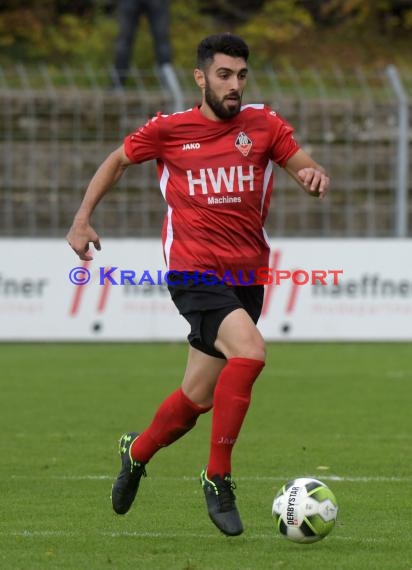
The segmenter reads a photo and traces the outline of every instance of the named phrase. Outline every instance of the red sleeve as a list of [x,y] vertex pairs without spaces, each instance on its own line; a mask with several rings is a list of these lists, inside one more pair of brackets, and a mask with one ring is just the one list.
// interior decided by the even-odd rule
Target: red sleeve
[[139,163],[159,158],[161,153],[161,148],[158,122],[159,114],[151,119],[142,127],[126,136],[124,140],[124,148],[127,156],[133,163]]
[[282,168],[287,162],[299,149],[299,145],[293,136],[294,130],[292,126],[287,121],[281,117],[274,111],[268,108],[267,111],[267,116],[270,126],[272,134],[271,153],[270,158]]

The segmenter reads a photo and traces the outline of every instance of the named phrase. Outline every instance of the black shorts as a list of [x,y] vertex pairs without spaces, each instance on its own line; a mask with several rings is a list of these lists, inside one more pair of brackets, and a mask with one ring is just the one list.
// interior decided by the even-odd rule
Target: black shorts
[[263,285],[239,286],[229,286],[225,284],[206,284],[193,279],[177,280],[176,285],[172,284],[174,279],[170,274],[168,288],[173,301],[180,313],[190,324],[191,330],[188,336],[188,340],[191,346],[211,356],[225,358],[223,354],[215,349],[214,345],[220,324],[229,313],[239,308],[244,308],[256,325],[260,316],[263,303],[264,289]]

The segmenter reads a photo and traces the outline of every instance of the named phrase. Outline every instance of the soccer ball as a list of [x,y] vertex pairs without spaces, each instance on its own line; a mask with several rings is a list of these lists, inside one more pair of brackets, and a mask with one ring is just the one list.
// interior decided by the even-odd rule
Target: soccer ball
[[330,533],[336,522],[338,507],[336,499],[331,490],[321,481],[311,478],[298,478],[285,483],[277,494],[273,502],[272,513],[278,531],[284,536],[292,541],[302,543],[312,543],[320,540]]

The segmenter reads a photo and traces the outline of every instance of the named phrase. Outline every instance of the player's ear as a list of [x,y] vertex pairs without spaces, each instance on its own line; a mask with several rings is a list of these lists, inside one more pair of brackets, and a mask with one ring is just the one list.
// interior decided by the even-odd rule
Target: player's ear
[[194,78],[199,88],[202,89],[205,87],[205,75],[203,71],[199,69],[195,69],[194,72]]

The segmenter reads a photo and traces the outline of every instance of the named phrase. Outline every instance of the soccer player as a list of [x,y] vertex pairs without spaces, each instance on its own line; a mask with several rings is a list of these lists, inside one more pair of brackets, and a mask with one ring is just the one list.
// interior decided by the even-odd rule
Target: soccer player
[[188,361],[181,386],[166,398],[157,410],[150,425],[140,433],[125,433],[120,440],[121,470],[112,488],[112,505],[116,513],[125,514],[133,503],[148,462],[160,449],[173,443],[194,427],[199,416],[213,409],[209,457],[200,477],[210,518],[224,534],[233,536],[243,533],[243,525],[237,508],[232,477],[232,452],[250,403],[253,385],[265,365],[265,344],[256,324],[260,315],[263,299],[263,285],[256,280],[256,269],[268,266],[269,250],[263,226],[268,211],[273,180],[273,162],[283,167],[308,194],[323,199],[330,181],[323,168],[301,149],[293,136],[293,128],[274,111],[262,104],[242,105],[242,95],[247,81],[249,48],[242,38],[229,34],[217,34],[206,38],[199,44],[194,78],[202,94],[202,104],[186,111],[166,116],[159,114],[125,138],[124,143],[110,154],[99,167],[91,181],[67,237],[69,244],[82,260],[90,260],[89,243],[100,249],[100,240],[90,221],[95,207],[107,191],[114,186],[129,165],[155,159],[162,193],[168,207],[162,234],[164,254],[168,269],[174,272],[169,279],[170,294],[179,311],[190,325]]

